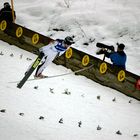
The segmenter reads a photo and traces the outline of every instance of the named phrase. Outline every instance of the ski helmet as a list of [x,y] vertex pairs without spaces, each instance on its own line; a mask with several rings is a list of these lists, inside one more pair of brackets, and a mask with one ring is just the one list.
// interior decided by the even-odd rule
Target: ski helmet
[[69,36],[68,36],[64,39],[64,43],[68,45],[70,45],[74,43],[73,38]]

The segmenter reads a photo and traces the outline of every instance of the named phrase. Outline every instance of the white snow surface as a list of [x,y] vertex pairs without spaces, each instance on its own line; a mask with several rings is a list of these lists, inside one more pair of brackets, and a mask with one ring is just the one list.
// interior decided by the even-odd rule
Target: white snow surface
[[[140,102],[121,93],[112,89],[103,86],[82,76],[76,76],[72,74],[64,76],[41,80],[31,81],[26,82],[22,89],[18,89],[15,83],[10,83],[10,82],[20,80],[24,75],[24,73],[30,64],[35,60],[37,56],[12,45],[10,45],[0,40],[0,61],[1,65],[0,72],[1,77],[0,80],[0,140],[66,140],[133,140],[140,140]],[[35,0],[14,0],[14,6],[17,16],[16,23],[50,37],[54,39],[59,38],[63,38],[68,35],[74,35],[75,44],[72,46],[102,59],[102,56],[96,56],[96,43],[101,42],[113,45],[116,47],[117,42],[126,44],[125,50],[128,56],[127,63],[127,70],[140,75],[140,23],[139,25],[140,19],[140,1],[138,0],[80,0]],[[43,73],[47,75],[55,75],[70,72],[72,71],[59,65],[51,64]],[[54,28],[62,29],[66,30],[59,32],[53,31]],[[121,135],[115,134],[118,130],[122,133]],[[63,119],[63,123],[58,123],[61,118]],[[87,46],[82,44],[86,42],[90,44]],[[102,130],[96,130],[99,125]],[[4,1],[6,0],[1,0],[1,8]],[[45,119],[39,119],[41,115]],[[81,127],[77,126],[81,121]],[[89,42],[90,39],[96,41],[92,42]],[[5,109],[5,113],[1,111]],[[105,59],[109,62],[111,60]],[[33,73],[31,77],[33,79]]]

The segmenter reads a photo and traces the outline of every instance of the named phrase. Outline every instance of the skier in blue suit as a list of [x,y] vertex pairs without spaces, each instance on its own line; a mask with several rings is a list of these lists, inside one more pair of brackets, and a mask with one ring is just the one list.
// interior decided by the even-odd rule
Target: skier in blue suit
[[35,75],[35,77],[37,77],[41,78],[45,77],[42,73],[47,66],[57,57],[61,56],[64,52],[65,54],[65,51],[69,49],[70,45],[74,43],[73,38],[69,36],[67,36],[64,40],[60,39],[57,39],[49,44],[39,49],[40,54],[43,55],[43,58],[41,63],[37,68]]
[[110,52],[106,51],[103,47],[99,52],[96,53],[99,54],[105,54],[106,57],[110,58],[114,66],[117,66],[121,68],[126,69],[126,61],[127,57],[124,51],[125,45],[121,43],[122,44],[118,44],[117,42],[117,47],[118,45],[116,53],[115,51]]

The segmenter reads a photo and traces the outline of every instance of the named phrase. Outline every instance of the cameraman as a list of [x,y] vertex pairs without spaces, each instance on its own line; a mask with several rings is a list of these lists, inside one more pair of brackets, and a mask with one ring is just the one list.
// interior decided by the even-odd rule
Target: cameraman
[[111,59],[111,61],[115,67],[116,66],[121,67],[121,68],[126,69],[126,61],[127,57],[124,51],[125,45],[121,43],[122,44],[118,44],[117,42],[117,51],[115,52],[116,51],[109,52],[104,48],[102,48],[99,52],[95,53],[98,55],[101,54],[105,54],[105,56]]

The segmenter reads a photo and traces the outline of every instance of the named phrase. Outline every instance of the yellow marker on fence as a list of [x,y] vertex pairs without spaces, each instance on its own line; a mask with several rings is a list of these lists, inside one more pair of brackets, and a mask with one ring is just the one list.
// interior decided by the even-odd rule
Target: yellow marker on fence
[[38,34],[34,34],[32,37],[32,42],[34,45],[38,43],[39,39],[39,35]]
[[18,27],[16,30],[16,35],[18,38],[22,36],[23,32],[23,31],[22,27]]
[[83,66],[87,66],[89,63],[89,57],[90,56],[86,55],[82,58],[82,64]]
[[3,32],[7,27],[7,22],[4,20],[2,20],[0,26],[0,28]]
[[65,56],[66,58],[70,59],[72,56],[73,52],[72,48],[70,48],[66,51]]
[[123,80],[124,82],[125,76],[125,71],[124,70],[120,70],[118,73],[118,81],[122,82]]
[[102,64],[101,62],[100,69],[100,73],[103,74],[107,71],[107,65],[104,61]]

